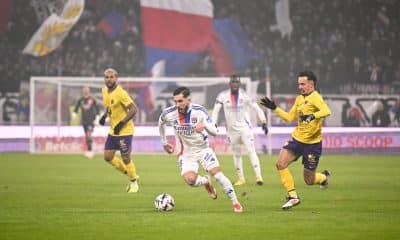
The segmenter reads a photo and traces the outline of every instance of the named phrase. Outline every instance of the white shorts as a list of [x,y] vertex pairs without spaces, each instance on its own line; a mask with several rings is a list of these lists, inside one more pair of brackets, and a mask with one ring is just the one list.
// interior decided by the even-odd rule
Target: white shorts
[[181,173],[183,176],[186,172],[193,171],[198,174],[198,169],[199,163],[201,164],[204,170],[208,171],[216,167],[220,167],[219,162],[214,152],[211,148],[207,148],[197,153],[191,154],[184,154],[180,156],[179,155],[178,162]]
[[245,145],[247,151],[249,151],[254,148],[255,148],[255,144],[254,135],[251,131],[240,131],[242,132],[235,131],[227,132],[228,140],[232,148],[238,147],[242,144]]

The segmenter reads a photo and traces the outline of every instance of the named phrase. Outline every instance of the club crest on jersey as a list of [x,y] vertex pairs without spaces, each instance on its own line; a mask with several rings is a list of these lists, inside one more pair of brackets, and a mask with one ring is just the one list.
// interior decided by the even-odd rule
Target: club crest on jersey
[[196,124],[198,121],[197,117],[192,117],[191,119],[191,123],[194,124]]
[[308,161],[312,163],[315,163],[316,161],[316,156],[313,154],[308,154]]

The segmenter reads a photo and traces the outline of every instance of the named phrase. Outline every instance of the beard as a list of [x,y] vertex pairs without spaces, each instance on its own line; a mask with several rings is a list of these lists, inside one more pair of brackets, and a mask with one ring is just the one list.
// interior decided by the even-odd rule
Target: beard
[[184,107],[186,108],[178,108],[178,112],[182,114],[186,114],[188,109],[188,106]]
[[239,89],[237,88],[238,89],[231,88],[231,93],[236,95],[238,93]]
[[116,86],[116,82],[112,82],[114,83],[110,83],[106,84],[107,88],[110,90],[114,89]]

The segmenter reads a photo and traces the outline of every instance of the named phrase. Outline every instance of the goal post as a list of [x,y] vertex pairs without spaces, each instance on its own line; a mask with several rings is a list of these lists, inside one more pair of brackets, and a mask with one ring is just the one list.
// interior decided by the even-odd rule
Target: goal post
[[[104,85],[104,77],[86,77],[82,76],[74,77],[50,76],[32,76],[30,79],[30,98],[31,102],[30,113],[30,153],[46,152],[46,146],[51,149],[50,145],[54,142],[61,145],[64,144],[76,144],[84,146],[83,141],[84,134],[78,123],[71,121],[71,113],[76,102],[82,95],[82,86],[89,86],[92,96],[96,99],[99,104],[100,108],[104,108],[102,102],[101,89]],[[211,112],[218,93],[223,90],[228,88],[229,77],[184,78],[179,77],[164,77],[160,78],[144,77],[118,77],[118,84],[123,87],[139,106],[139,110],[135,120],[135,126],[156,126],[159,114],[161,110],[174,104],[172,100],[172,92],[178,86],[188,86],[191,90],[192,101],[204,106]],[[256,97],[250,78],[242,77],[241,80],[242,86],[249,95]],[[39,129],[44,126],[51,127],[50,133],[48,134]],[[76,152],[77,147],[73,148],[66,147],[65,152]],[[75,139],[77,132],[81,133],[79,141]],[[103,130],[101,135],[103,139],[107,133]],[[73,142],[65,143],[66,139]],[[102,127],[96,127],[94,135],[97,129]],[[71,129],[71,125],[76,126]]]

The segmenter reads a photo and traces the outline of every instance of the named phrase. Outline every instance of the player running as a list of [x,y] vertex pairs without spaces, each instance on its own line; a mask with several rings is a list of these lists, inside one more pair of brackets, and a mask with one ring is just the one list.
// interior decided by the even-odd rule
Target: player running
[[83,127],[85,135],[85,139],[87,150],[84,155],[88,158],[94,158],[94,152],[92,146],[93,140],[92,136],[94,128],[94,123],[96,119],[97,115],[99,115],[99,108],[97,102],[94,97],[90,93],[90,89],[87,85],[82,88],[82,96],[77,102],[72,113],[72,118],[77,118],[79,110],[81,114],[81,124]]
[[320,94],[315,89],[317,79],[313,72],[309,71],[305,71],[298,74],[298,88],[301,94],[296,97],[294,104],[288,113],[277,107],[275,103],[267,97],[261,98],[261,105],[272,110],[281,118],[287,122],[291,122],[296,119],[298,120],[297,126],[292,134],[292,139],[285,143],[279,154],[276,166],[280,176],[282,184],[286,189],[289,195],[286,202],[281,208],[286,210],[300,204],[300,199],[295,189],[293,177],[288,168],[290,164],[301,156],[304,167],[303,175],[305,183],[309,185],[319,184],[322,188],[327,188],[330,173],[327,169],[322,172],[316,172],[320,157],[322,153],[322,127],[323,119],[332,113]]
[[[105,113],[99,121],[100,125],[105,125],[106,118],[109,117],[110,121],[110,128],[105,145],[104,154],[104,159],[115,167],[115,168],[123,173],[128,175],[130,182],[127,188],[127,193],[134,193],[138,192],[139,188],[137,181],[138,177],[136,173],[136,167],[131,158],[131,149],[134,126],[132,119],[137,111],[137,106],[125,90],[117,84],[118,74],[116,70],[111,68],[109,68],[104,71],[105,85],[102,89],[103,102],[106,109]],[[120,151],[122,159],[116,156],[116,151]]]
[[246,183],[243,170],[243,166],[241,148],[241,143],[245,146],[249,156],[256,178],[256,182],[259,186],[263,184],[263,180],[260,163],[255,147],[255,139],[250,119],[250,111],[252,110],[257,113],[258,119],[261,121],[263,130],[267,134],[268,130],[264,113],[257,104],[244,90],[240,88],[240,77],[237,75],[231,75],[229,85],[230,89],[222,91],[217,97],[212,114],[212,119],[215,124],[217,124],[220,110],[223,106],[224,111],[228,138],[233,154],[234,166],[239,179],[233,184],[237,187]]
[[223,189],[226,194],[232,202],[234,212],[240,213],[244,210],[238,200],[231,182],[223,173],[220,168],[218,159],[213,151],[209,146],[208,135],[216,136],[218,130],[209,117],[205,108],[200,105],[191,103],[190,90],[186,87],[179,87],[173,93],[173,99],[176,105],[166,108],[159,117],[159,130],[162,144],[165,151],[170,154],[174,152],[174,146],[167,141],[165,130],[167,124],[172,126],[174,130],[176,140],[176,144],[178,148],[178,159],[181,175],[187,184],[194,187],[204,186],[212,199],[217,199],[216,189],[212,186],[211,179],[207,176],[202,176],[198,174],[198,164],[200,163],[203,168],[216,179]]

